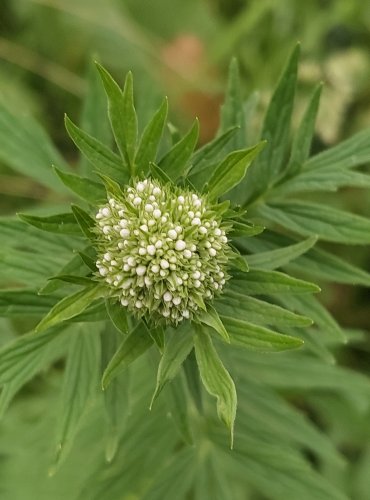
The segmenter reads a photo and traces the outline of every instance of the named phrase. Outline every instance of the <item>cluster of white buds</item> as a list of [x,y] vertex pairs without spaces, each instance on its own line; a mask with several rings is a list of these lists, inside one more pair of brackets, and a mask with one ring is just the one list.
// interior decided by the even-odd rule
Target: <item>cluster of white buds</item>
[[111,296],[115,297],[134,314],[156,321],[163,320],[168,323],[176,324],[184,319],[193,318],[199,308],[220,293],[228,278],[226,268],[230,251],[226,234],[221,221],[221,216],[206,203],[206,197],[201,197],[185,189],[166,184],[162,186],[157,180],[143,180],[125,188],[121,195],[110,198],[107,204],[101,207],[96,215],[97,225],[96,229],[98,254],[97,266],[99,275],[110,289]]

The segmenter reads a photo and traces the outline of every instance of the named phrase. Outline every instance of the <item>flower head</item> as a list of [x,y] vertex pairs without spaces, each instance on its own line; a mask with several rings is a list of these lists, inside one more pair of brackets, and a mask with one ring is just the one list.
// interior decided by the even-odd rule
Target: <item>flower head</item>
[[96,263],[99,277],[109,287],[111,294],[133,313],[139,316],[146,316],[157,322],[161,320],[176,324],[185,319],[192,318],[198,309],[204,307],[204,301],[209,301],[221,292],[228,278],[226,268],[230,250],[226,233],[227,228],[223,226],[220,215],[207,204],[207,199],[185,189],[166,184],[162,186],[158,181],[145,179],[125,188],[121,195],[110,198],[107,204],[101,207],[96,215],[97,224],[96,229],[98,245],[98,259]]

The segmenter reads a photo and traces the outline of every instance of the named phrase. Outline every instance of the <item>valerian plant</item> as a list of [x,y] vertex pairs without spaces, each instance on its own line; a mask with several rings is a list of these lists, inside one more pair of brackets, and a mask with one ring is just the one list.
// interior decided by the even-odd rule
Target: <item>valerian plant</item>
[[[275,90],[263,124],[260,142],[249,144],[253,97],[243,102],[236,61],[231,62],[228,88],[221,114],[221,127],[215,139],[197,150],[198,122],[181,138],[167,130],[167,99],[163,102],[143,129],[135,109],[132,74],[127,75],[123,90],[103,67],[97,65],[100,81],[93,74],[81,129],[66,116],[66,131],[82,154],[77,174],[67,166],[38,125],[1,110],[1,158],[10,166],[64,195],[67,187],[80,202],[53,215],[19,214],[20,220],[5,217],[0,221],[2,238],[1,271],[8,288],[0,292],[0,313],[6,319],[22,318],[32,331],[4,344],[0,353],[1,415],[22,386],[42,370],[49,367],[38,408],[42,430],[34,422],[26,429],[55,454],[51,461],[37,445],[27,467],[35,467],[32,498],[57,498],[114,500],[118,498],[169,499],[252,499],[257,492],[269,498],[348,499],[331,478],[342,473],[346,458],[336,449],[336,443],[297,408],[296,401],[311,408],[324,389],[362,412],[370,405],[370,384],[366,377],[334,364],[332,347],[347,340],[347,334],[315,297],[320,288],[305,278],[369,286],[369,274],[316,245],[318,240],[349,244],[370,243],[370,220],[302,197],[305,192],[334,191],[343,186],[370,187],[368,174],[352,170],[370,159],[370,134],[367,130],[326,151],[309,158],[321,87],[316,88],[291,143],[291,119],[297,74],[298,47],[293,52]],[[58,413],[51,412],[60,375],[54,362],[67,356]],[[27,498],[10,471],[7,467],[6,498]],[[114,149],[101,112],[103,97],[108,99],[108,118],[115,142]],[[19,457],[2,452],[13,467],[22,470]],[[217,405],[217,414],[229,434],[229,440],[214,416],[213,398]],[[280,394],[283,390],[290,393],[290,403]],[[53,478],[44,479],[48,469]]]

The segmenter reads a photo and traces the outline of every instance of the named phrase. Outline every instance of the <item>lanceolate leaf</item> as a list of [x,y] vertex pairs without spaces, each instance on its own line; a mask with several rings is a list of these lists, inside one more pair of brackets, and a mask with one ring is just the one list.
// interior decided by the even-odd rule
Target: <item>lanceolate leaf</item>
[[76,205],[71,205],[72,211],[81,230],[88,239],[95,241],[95,235],[93,229],[95,226],[95,222],[93,218],[88,214],[83,209]]
[[82,199],[93,205],[102,204],[106,199],[106,195],[105,190],[103,185],[92,180],[87,178],[81,177],[77,175],[64,172],[55,167],[54,168],[56,173],[66,187],[67,187],[78,196]]
[[261,138],[267,141],[267,145],[249,171],[243,182],[244,190],[242,202],[249,203],[257,198],[269,188],[278,178],[282,171],[284,159],[287,149],[290,131],[290,123],[293,106],[297,76],[297,66],[299,55],[299,46],[298,44],[291,56],[272,97],[265,118],[261,135]]
[[209,195],[212,199],[216,199],[229,191],[243,179],[249,166],[254,159],[263,148],[266,142],[262,142],[251,148],[230,153],[216,168],[208,183],[208,189]]
[[248,255],[247,258],[248,262],[251,267],[267,269],[272,270],[283,266],[295,259],[306,252],[316,244],[317,238],[316,236],[312,236],[298,243],[274,250]]
[[55,461],[50,473],[55,473],[57,468],[70,448],[82,417],[88,408],[88,405],[91,401],[97,388],[99,359],[100,353],[99,337],[95,331],[90,332],[90,328],[80,328],[80,331],[74,332],[70,339],[70,345],[65,372],[60,407],[60,411],[57,426],[57,434],[56,438],[57,442]]
[[217,412],[219,417],[230,431],[231,449],[233,446],[234,424],[236,413],[237,397],[234,383],[228,372],[222,363],[217,353],[207,332],[199,329],[194,338],[196,360],[198,364],[200,375],[204,386],[209,393],[217,398]]
[[113,299],[107,299],[106,303],[107,313],[113,324],[120,333],[125,335],[129,333],[128,315],[125,308],[119,303]]
[[285,202],[275,203],[271,206],[265,205],[258,207],[259,214],[274,222],[305,236],[315,234],[324,240],[348,244],[366,244],[370,243],[370,221],[364,217],[316,203],[295,201],[287,201]]
[[192,333],[189,328],[182,328],[175,330],[170,329],[169,338],[165,345],[162,357],[158,368],[156,388],[152,398],[151,407],[167,382],[171,381],[176,376],[185,360],[193,347],[193,340]]
[[316,88],[313,93],[309,104],[294,138],[292,146],[291,154],[285,177],[290,177],[296,174],[303,166],[309,156],[311,144],[313,138],[316,119],[319,105],[322,87],[322,82]]
[[29,316],[40,316],[46,313],[50,308],[54,306],[56,301],[55,297],[41,297],[38,295],[36,290],[20,289],[22,290],[0,290],[0,316],[5,317],[18,317],[22,315]]
[[84,311],[94,300],[104,295],[105,291],[101,285],[97,284],[98,285],[91,286],[66,297],[56,304],[37,326],[35,332],[39,333],[59,323],[70,319]]
[[196,119],[193,125],[187,134],[178,142],[170,150],[160,161],[158,165],[165,172],[167,176],[174,180],[180,177],[183,173],[194,150],[198,140],[199,128],[199,121]]
[[315,284],[295,278],[283,273],[275,271],[259,270],[249,270],[247,277],[242,273],[234,272],[234,276],[229,283],[230,289],[242,293],[254,295],[265,294],[275,294],[286,293],[290,294],[311,293],[319,292],[320,288]]
[[24,222],[44,231],[61,234],[67,235],[78,236],[82,236],[81,230],[75,219],[74,215],[71,213],[65,213],[44,217],[29,215],[20,213],[18,215],[20,219]]
[[229,331],[231,344],[232,344],[254,350],[267,351],[280,351],[300,347],[303,343],[301,339],[282,334],[271,330],[264,327],[253,324],[249,322],[231,317],[222,316],[224,323]]
[[128,180],[129,176],[128,170],[121,158],[111,151],[111,149],[98,141],[79,128],[66,116],[65,121],[66,130],[75,144],[80,150],[99,173],[111,176],[119,181],[124,182]]
[[155,162],[158,149],[163,132],[167,116],[168,108],[168,102],[166,98],[158,110],[145,128],[141,138],[135,158],[136,169],[140,172],[145,172],[148,170],[150,162]]
[[104,390],[114,378],[147,350],[151,347],[153,341],[143,321],[141,321],[124,339],[105,370],[102,379],[102,386]]
[[197,316],[201,323],[211,327],[213,329],[227,342],[231,342],[230,341],[229,335],[222,322],[216,310],[212,306],[208,305],[206,311],[201,311]]
[[117,145],[125,162],[133,173],[134,164],[133,163],[136,146],[137,136],[137,119],[133,99],[133,81],[131,72],[128,73],[126,78],[123,92],[108,72],[101,66],[97,64],[98,69],[106,91],[108,99],[108,112],[112,128]]
[[242,236],[246,236],[251,237],[259,234],[263,232],[265,228],[265,227],[260,225],[256,225],[251,223],[242,222],[237,220],[238,221],[234,221],[231,229],[230,233],[234,238]]

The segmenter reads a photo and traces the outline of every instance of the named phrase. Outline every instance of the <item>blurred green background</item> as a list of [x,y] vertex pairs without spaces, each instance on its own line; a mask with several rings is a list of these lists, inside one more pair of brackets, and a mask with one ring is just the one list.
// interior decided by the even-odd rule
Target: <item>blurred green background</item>
[[[63,116],[66,112],[73,120],[80,121],[84,96],[87,90],[86,80],[93,59],[99,59],[122,82],[125,72],[130,69],[134,71],[138,113],[144,120],[164,93],[170,97],[170,118],[180,128],[187,126],[196,115],[201,119],[201,143],[212,138],[217,128],[229,60],[234,55],[239,58],[246,96],[253,93],[256,137],[264,110],[285,60],[298,39],[302,46],[299,89],[297,94],[295,120],[299,120],[311,88],[320,80],[325,82],[314,145],[315,152],[333,144],[370,125],[370,3],[353,0],[314,0],[307,2],[287,0],[130,0],[2,0],[0,12],[0,103],[14,113],[33,116],[44,126],[66,159],[73,164],[76,157],[76,150],[64,131]],[[4,215],[54,197],[46,188],[0,164],[0,210]],[[323,298],[344,326],[370,327],[368,307],[369,293],[363,289],[337,285],[330,288],[326,286]],[[336,205],[343,205],[359,213],[370,214],[370,201],[365,191],[348,189],[330,195]],[[368,248],[351,249],[351,258],[364,267],[370,269],[370,260]],[[333,251],[344,255],[349,251],[345,248],[333,247]]]

